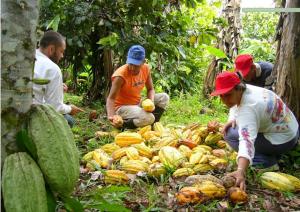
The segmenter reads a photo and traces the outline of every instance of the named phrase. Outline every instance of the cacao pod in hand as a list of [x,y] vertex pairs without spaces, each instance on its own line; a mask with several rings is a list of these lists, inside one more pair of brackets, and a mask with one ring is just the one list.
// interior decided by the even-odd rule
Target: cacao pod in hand
[[142,108],[147,112],[153,112],[155,108],[155,106],[151,99],[144,99],[146,100],[142,101]]
[[238,187],[231,187],[228,191],[228,195],[230,199],[233,203],[246,203],[248,200],[248,196],[246,192],[242,190]]

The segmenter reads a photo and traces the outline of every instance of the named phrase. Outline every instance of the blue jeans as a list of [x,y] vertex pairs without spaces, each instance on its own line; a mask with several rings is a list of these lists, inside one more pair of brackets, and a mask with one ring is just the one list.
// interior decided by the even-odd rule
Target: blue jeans
[[64,118],[67,120],[68,124],[71,128],[73,127],[75,123],[75,119],[69,114],[63,114]]
[[[295,147],[296,147],[299,136],[299,131],[298,129],[297,135],[291,140],[290,141],[283,144],[278,145],[274,145],[264,137],[263,133],[258,133],[254,144],[255,150],[255,154],[253,160],[253,166],[258,166],[269,167],[276,164],[278,156],[291,150]],[[224,137],[225,141],[236,151],[238,151],[239,146],[239,142],[238,127],[234,128],[230,127]]]

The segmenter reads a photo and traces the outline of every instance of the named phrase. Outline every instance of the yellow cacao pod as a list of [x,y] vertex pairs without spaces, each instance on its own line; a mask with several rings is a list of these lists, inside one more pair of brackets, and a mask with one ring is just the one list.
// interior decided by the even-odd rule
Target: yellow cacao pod
[[218,159],[215,159],[209,162],[209,164],[213,167],[217,169],[226,169],[226,168],[228,164],[227,160],[220,158],[216,158]]
[[220,158],[225,158],[226,156],[226,151],[223,149],[215,149],[213,150],[212,151],[212,155],[213,155]]
[[159,122],[155,122],[153,125],[154,131],[158,132],[158,134],[159,132],[161,136],[162,135],[164,131],[164,129],[163,125]]
[[203,152],[210,153],[212,150],[212,148],[206,145],[199,145],[192,149],[193,152],[202,151]]
[[201,183],[205,181],[211,181],[218,184],[223,185],[223,184],[222,180],[221,180],[214,176],[209,174],[205,174],[207,175],[194,175],[190,176],[185,179],[185,183],[188,185],[192,185]]
[[152,162],[152,163],[156,163],[160,162],[160,159],[158,155],[154,156],[153,155]]
[[189,176],[194,174],[194,170],[190,168],[182,168],[178,169],[171,175],[176,178],[176,177]]
[[139,160],[129,160],[125,162],[124,162],[121,167],[122,167],[121,169],[126,172],[130,173],[135,174],[141,171],[143,172],[147,172],[149,167],[150,166],[146,163]]
[[140,155],[148,158],[152,158],[153,155],[152,150],[151,148],[147,146],[143,143],[139,143],[141,144],[137,144],[131,145],[135,148],[136,148]]
[[168,146],[166,146],[161,148],[158,155],[159,155],[160,160],[164,165],[165,166],[171,168],[176,168],[178,167],[186,161],[185,158],[176,148]]
[[198,164],[199,163],[201,159],[204,155],[202,152],[194,152],[196,153],[192,153],[189,159],[189,162],[192,164]]
[[82,158],[83,161],[86,162],[87,162],[93,159],[93,151],[86,153]]
[[104,180],[105,184],[127,184],[129,181],[129,179],[125,172],[120,170],[107,170],[105,173]]
[[137,149],[133,147],[128,147],[126,150],[126,154],[129,160],[138,160],[140,158],[139,153]]
[[220,133],[210,133],[205,139],[205,141],[204,141],[206,145],[215,145],[219,140],[223,139],[223,135]]
[[120,145],[119,147],[116,143],[110,143],[103,145],[101,148],[102,150],[106,152],[106,153],[110,155],[116,150],[120,149]]
[[164,164],[158,163],[154,163],[150,165],[149,166],[148,171],[148,175],[149,175],[153,177],[161,177],[159,176],[164,175],[166,174],[166,170],[163,165]]
[[126,155],[126,153],[127,147],[123,147],[123,148],[118,149],[113,152],[112,155],[113,160],[116,161],[120,159],[124,156]]
[[191,156],[192,152],[192,150],[188,147],[184,145],[180,145],[178,149],[182,155],[183,155],[188,158]]
[[102,168],[106,168],[110,167],[110,166],[112,162],[112,158],[110,158],[108,154],[101,149],[96,149],[93,153],[93,160],[95,160]]
[[223,140],[219,140],[217,143],[218,148],[225,148],[227,145],[227,143]]
[[119,162],[121,166],[126,162],[129,160],[127,156],[123,156],[120,160]]
[[151,125],[146,125],[148,126],[145,126],[139,129],[138,133],[143,136],[144,134],[145,133],[152,130],[150,129],[152,128]]
[[133,132],[121,132],[123,133],[119,133],[115,138],[115,143],[121,147],[130,146],[130,145],[139,143],[143,142],[142,136],[140,134]]
[[296,191],[300,191],[300,179],[294,176],[284,173],[278,172],[279,174],[287,178],[291,181],[294,186]]
[[149,130],[151,131],[147,131],[143,134],[143,138],[148,141],[149,140],[154,139],[160,137],[160,133],[155,131],[153,131]]
[[155,107],[155,106],[153,102],[151,99],[146,99],[142,101],[142,107],[146,112],[150,112],[154,111]]
[[193,169],[196,173],[205,173],[214,169],[211,165],[207,164],[198,164],[194,166]]
[[246,192],[242,190],[238,187],[231,187],[228,191],[228,195],[230,200],[234,203],[240,203],[238,204],[245,203],[248,201],[248,196]]
[[158,150],[162,148],[162,147],[169,146],[175,147],[177,144],[177,139],[175,139],[172,137],[165,137],[163,138],[153,146],[154,151],[155,150]]
[[211,198],[221,198],[225,196],[226,195],[226,191],[224,186],[220,184],[210,181],[205,181],[198,184],[195,184],[195,188],[196,186],[206,197]]
[[281,191],[295,191],[295,187],[293,184],[287,177],[280,174],[276,172],[266,172],[262,174],[260,178],[262,186],[269,189],[273,189]]

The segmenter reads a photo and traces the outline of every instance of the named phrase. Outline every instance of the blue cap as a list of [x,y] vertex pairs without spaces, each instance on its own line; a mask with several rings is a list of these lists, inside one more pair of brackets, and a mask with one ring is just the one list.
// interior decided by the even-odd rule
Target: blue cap
[[128,52],[127,59],[126,63],[129,64],[137,65],[141,65],[144,61],[145,57],[145,49],[140,45],[135,45],[131,46]]

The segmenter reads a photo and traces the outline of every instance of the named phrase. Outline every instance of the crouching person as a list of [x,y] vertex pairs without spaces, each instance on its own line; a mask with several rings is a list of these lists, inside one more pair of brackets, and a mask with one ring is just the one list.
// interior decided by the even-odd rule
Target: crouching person
[[229,174],[236,178],[236,183],[241,189],[245,189],[245,174],[249,165],[258,166],[266,168],[277,165],[277,157],[282,154],[291,150],[296,147],[299,136],[299,127],[296,119],[294,115],[281,99],[273,92],[264,88],[243,84],[236,73],[228,72],[223,72],[216,77],[215,90],[211,95],[214,96],[220,96],[222,102],[230,109],[228,122],[223,129],[224,137],[231,147],[238,152],[237,161],[238,167],[236,171]]
[[[126,64],[117,69],[112,76],[112,86],[106,102],[106,107],[108,119],[114,127],[121,128],[127,128],[131,129],[152,124],[155,122],[159,121],[169,101],[169,96],[165,93],[161,93],[155,94],[149,66],[145,62],[145,49],[139,45],[134,45],[129,49]],[[147,98],[151,100],[154,103],[155,107],[154,111],[150,112],[146,112],[141,106],[141,92],[145,86],[147,90]],[[115,124],[114,119],[115,114],[121,116],[123,120],[123,124]]]

